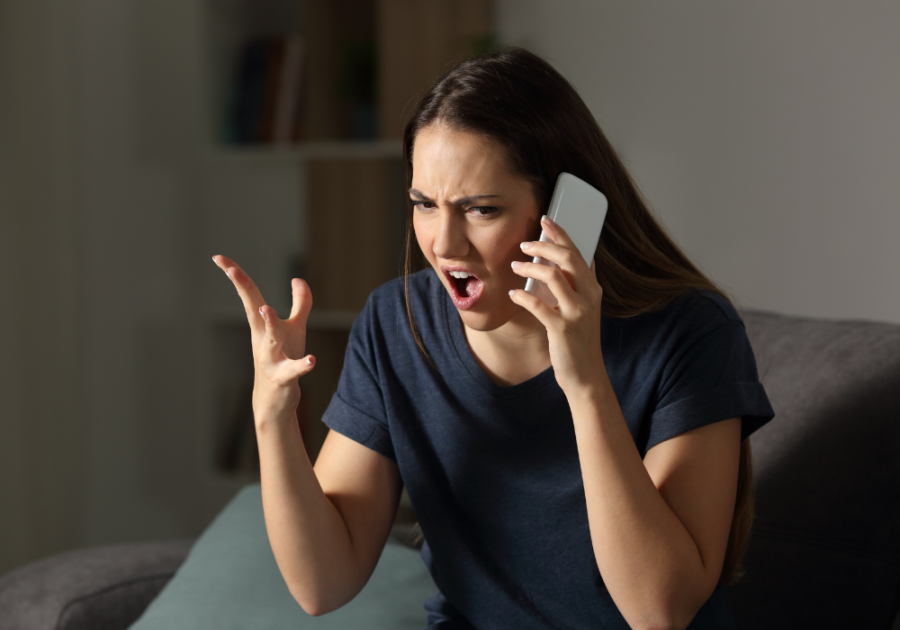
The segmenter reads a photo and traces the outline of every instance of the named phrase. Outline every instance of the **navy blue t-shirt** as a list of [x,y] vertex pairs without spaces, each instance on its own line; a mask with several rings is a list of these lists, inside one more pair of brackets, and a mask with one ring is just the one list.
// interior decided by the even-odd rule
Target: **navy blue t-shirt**
[[[457,310],[435,272],[429,268],[410,277],[410,303],[421,340],[441,373],[429,367],[414,340],[406,315],[402,277],[376,288],[352,328],[339,385],[322,419],[329,427],[396,462],[425,537],[421,555],[441,591],[425,603],[433,627],[493,629],[629,628],[603,584],[592,548],[581,470],[570,408],[551,367],[523,383],[507,387],[496,385],[473,360]],[[653,445],[695,428],[741,415],[743,439],[775,416],[758,377],[756,363],[740,317],[727,301],[711,291],[689,290],[660,311],[622,320],[601,315],[602,350],[607,372],[641,458]],[[734,628],[721,583],[689,627],[693,630]]]

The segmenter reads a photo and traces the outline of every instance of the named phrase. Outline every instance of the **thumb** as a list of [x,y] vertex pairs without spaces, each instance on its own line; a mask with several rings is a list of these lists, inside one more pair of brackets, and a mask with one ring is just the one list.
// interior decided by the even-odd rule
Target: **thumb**
[[295,380],[312,371],[315,366],[315,358],[312,354],[297,360],[291,360],[287,370],[290,374],[289,379]]

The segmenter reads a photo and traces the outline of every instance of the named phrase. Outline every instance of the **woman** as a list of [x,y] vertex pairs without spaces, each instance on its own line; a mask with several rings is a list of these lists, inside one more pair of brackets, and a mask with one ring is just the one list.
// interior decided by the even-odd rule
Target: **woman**
[[[244,272],[225,257],[213,258],[230,275],[248,311],[256,363],[254,404],[266,525],[275,556],[294,598],[311,614],[326,613],[351,600],[371,576],[390,529],[403,485],[407,489],[425,537],[422,555],[441,591],[426,602],[430,628],[731,628],[721,584],[733,578],[752,517],[749,435],[773,417],[740,317],[719,290],[693,266],[654,220],[608,141],[575,90],[547,63],[525,50],[513,49],[465,61],[439,80],[418,104],[404,135],[409,208],[406,275],[377,288],[354,324],[338,389],[322,420],[331,428],[313,469],[306,457],[294,415],[301,394],[296,379],[312,369],[312,357],[304,357],[305,323],[313,301],[305,281],[293,279],[294,307],[288,320],[280,321]],[[602,191],[609,200],[608,216],[590,268],[563,229],[542,219],[560,172],[570,172]],[[546,282],[559,303],[554,309],[522,290],[528,276]],[[411,274],[412,234],[429,265]],[[560,268],[531,264],[533,255],[555,262]],[[551,242],[536,242],[543,228]]]

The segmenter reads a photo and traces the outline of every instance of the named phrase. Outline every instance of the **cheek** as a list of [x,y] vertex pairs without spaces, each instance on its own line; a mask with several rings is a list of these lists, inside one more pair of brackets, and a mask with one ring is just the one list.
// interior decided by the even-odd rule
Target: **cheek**
[[414,235],[421,250],[429,261],[432,259],[433,255],[431,246],[433,239],[428,229],[413,217],[413,225]]
[[493,252],[496,257],[505,259],[520,253],[520,243],[528,239],[524,231],[517,226],[498,230],[490,235],[486,235],[481,245],[484,251]]

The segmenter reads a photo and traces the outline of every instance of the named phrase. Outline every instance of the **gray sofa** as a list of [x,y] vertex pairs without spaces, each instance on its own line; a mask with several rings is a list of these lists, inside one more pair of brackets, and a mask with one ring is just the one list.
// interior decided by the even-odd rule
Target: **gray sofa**
[[[728,590],[739,630],[770,630],[806,628],[900,630],[900,416],[900,325],[855,321],[825,321],[746,311],[742,314],[762,378],[777,416],[752,437],[757,516],[745,560],[746,578]],[[137,618],[177,569],[192,545],[190,539],[81,549],[41,560],[0,577],[0,630],[122,630]],[[395,527],[394,536],[406,539],[408,532]]]

